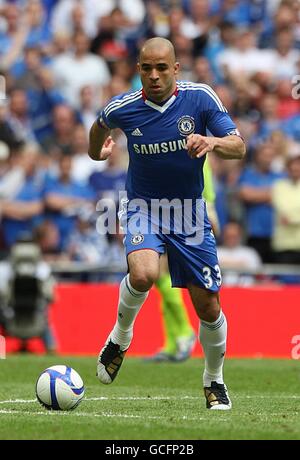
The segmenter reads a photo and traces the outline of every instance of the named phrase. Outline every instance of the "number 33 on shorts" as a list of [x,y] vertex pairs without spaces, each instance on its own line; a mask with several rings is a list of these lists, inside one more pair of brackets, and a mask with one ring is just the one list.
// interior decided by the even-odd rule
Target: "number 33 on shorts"
[[212,268],[205,265],[202,269],[203,275],[205,282],[204,284],[206,289],[210,289],[213,287],[214,281],[218,287],[220,287],[222,283],[222,277],[220,267],[217,263],[212,270]]

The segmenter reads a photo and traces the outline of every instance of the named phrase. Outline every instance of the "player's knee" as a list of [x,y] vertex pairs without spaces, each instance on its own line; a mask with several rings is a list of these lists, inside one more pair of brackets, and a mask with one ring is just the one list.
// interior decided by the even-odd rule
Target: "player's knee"
[[198,316],[203,320],[209,322],[215,322],[218,318],[220,314],[221,309],[219,303],[216,299],[209,299],[209,300],[201,305],[198,309]]
[[157,279],[158,275],[155,270],[148,269],[144,269],[137,272],[130,273],[130,282],[133,288],[139,291],[144,292],[149,290]]

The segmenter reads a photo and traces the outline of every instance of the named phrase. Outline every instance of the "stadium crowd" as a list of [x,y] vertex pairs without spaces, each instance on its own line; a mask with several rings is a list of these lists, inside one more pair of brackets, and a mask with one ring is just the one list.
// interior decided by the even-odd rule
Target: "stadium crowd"
[[98,235],[96,204],[99,199],[110,197],[118,201],[118,191],[125,188],[127,160],[125,139],[121,133],[116,135],[117,145],[113,156],[104,162],[93,162],[87,155],[89,129],[101,109],[111,97],[126,91],[140,89],[140,82],[135,65],[140,47],[144,40],[154,36],[162,36],[170,39],[174,45],[181,68],[179,79],[210,84],[218,94],[239,128],[247,144],[246,161],[223,161],[211,154],[210,159],[216,191],[216,209],[221,230],[219,237],[221,265],[230,267],[257,268],[264,262],[300,264],[300,2],[296,0],[100,0],[0,0],[0,70],[2,86],[0,96],[0,188],[1,250],[3,257],[23,234],[31,234],[38,242],[47,260],[71,260],[106,265],[124,263],[121,235]]

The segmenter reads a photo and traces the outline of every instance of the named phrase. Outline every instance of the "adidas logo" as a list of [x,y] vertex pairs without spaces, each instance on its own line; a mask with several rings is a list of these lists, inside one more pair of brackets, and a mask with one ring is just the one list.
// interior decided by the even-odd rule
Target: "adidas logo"
[[136,128],[131,134],[133,136],[143,136],[142,132],[138,129],[140,128]]

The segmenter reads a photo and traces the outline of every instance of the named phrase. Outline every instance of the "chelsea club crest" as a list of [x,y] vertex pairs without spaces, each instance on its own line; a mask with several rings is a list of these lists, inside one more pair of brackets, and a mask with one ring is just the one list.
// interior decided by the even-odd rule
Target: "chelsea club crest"
[[178,128],[181,135],[186,136],[193,133],[195,129],[195,122],[193,117],[186,115],[185,115],[181,117],[180,118],[177,123]]
[[144,240],[144,236],[141,234],[137,234],[133,236],[132,235],[131,242],[134,246],[135,245],[141,244]]

